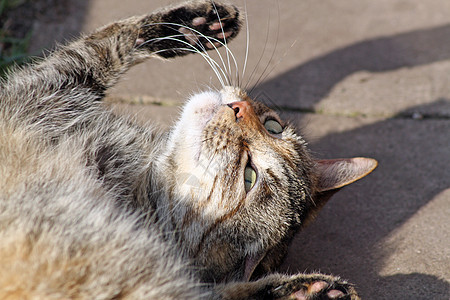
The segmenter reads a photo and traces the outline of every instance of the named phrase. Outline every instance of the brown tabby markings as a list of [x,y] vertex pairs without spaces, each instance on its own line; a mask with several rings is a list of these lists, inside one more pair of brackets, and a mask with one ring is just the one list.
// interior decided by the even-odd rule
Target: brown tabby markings
[[[275,269],[280,262],[295,231],[311,218],[336,190],[368,174],[377,164],[371,159],[360,158],[316,161],[310,155],[303,140],[269,108],[251,99],[239,88],[224,85],[221,91],[200,93],[190,98],[179,121],[170,133],[164,134],[115,115],[99,103],[103,95],[129,67],[151,57],[168,58],[188,54],[187,46],[199,51],[221,45],[218,39],[235,37],[242,23],[234,6],[199,0],[167,8],[146,16],[134,17],[114,23],[59,49],[43,61],[17,71],[1,84],[0,99],[0,272],[0,298],[161,299],[301,299],[358,298],[353,286],[338,278],[320,274],[285,276],[265,273]],[[244,169],[250,165],[257,175],[252,190],[244,188]],[[264,126],[267,118],[279,121],[283,131],[272,135]]]
[[265,170],[266,172],[273,181],[277,186],[280,185],[280,180],[270,168]]

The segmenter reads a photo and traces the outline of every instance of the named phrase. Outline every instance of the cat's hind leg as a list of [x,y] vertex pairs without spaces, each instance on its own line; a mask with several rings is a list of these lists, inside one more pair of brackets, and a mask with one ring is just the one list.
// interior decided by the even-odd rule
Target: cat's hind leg
[[282,300],[286,299],[297,300],[306,300],[339,299],[358,300],[360,298],[352,285],[338,277],[320,274],[299,274],[291,276],[277,274],[273,274],[253,282],[239,283],[232,283],[219,287],[219,299],[235,300],[246,299],[261,299]]
[[353,286],[340,278],[328,275],[318,274],[299,274],[301,275],[296,275],[286,278],[285,281],[276,287],[272,288],[270,292],[273,296],[273,299],[295,299],[299,300],[328,299],[360,299]]

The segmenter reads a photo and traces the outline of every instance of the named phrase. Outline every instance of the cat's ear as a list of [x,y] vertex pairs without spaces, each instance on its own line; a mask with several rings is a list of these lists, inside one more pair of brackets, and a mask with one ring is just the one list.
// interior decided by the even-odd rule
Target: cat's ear
[[378,164],[376,160],[369,158],[355,157],[357,158],[320,160],[316,161],[316,169],[318,177],[316,188],[316,192],[325,192],[341,188],[364,177],[373,171]]
[[316,174],[317,178],[316,187],[313,197],[313,202],[308,214],[303,221],[303,225],[307,224],[315,217],[317,213],[327,202],[333,195],[343,187],[358,180],[367,175],[375,169],[378,164],[376,160],[369,158],[355,157],[357,158],[320,160],[316,161]]

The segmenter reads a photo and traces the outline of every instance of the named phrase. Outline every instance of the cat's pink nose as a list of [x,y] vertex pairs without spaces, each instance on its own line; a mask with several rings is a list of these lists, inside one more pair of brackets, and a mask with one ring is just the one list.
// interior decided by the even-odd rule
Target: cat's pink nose
[[254,114],[254,113],[253,109],[251,105],[248,101],[236,101],[238,102],[234,102],[227,104],[227,105],[234,110],[236,118],[238,119],[241,118],[247,119],[251,117],[250,116]]

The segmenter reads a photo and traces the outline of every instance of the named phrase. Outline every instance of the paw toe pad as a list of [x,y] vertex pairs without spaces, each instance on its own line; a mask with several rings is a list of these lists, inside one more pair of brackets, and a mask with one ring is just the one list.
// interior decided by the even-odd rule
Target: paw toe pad
[[296,292],[292,295],[298,300],[316,299],[316,297],[320,297],[320,299],[325,299],[324,296],[328,299],[337,299],[341,297],[345,296],[344,292],[336,289],[332,289],[328,290],[330,285],[325,281],[320,280],[309,284],[303,289]]

